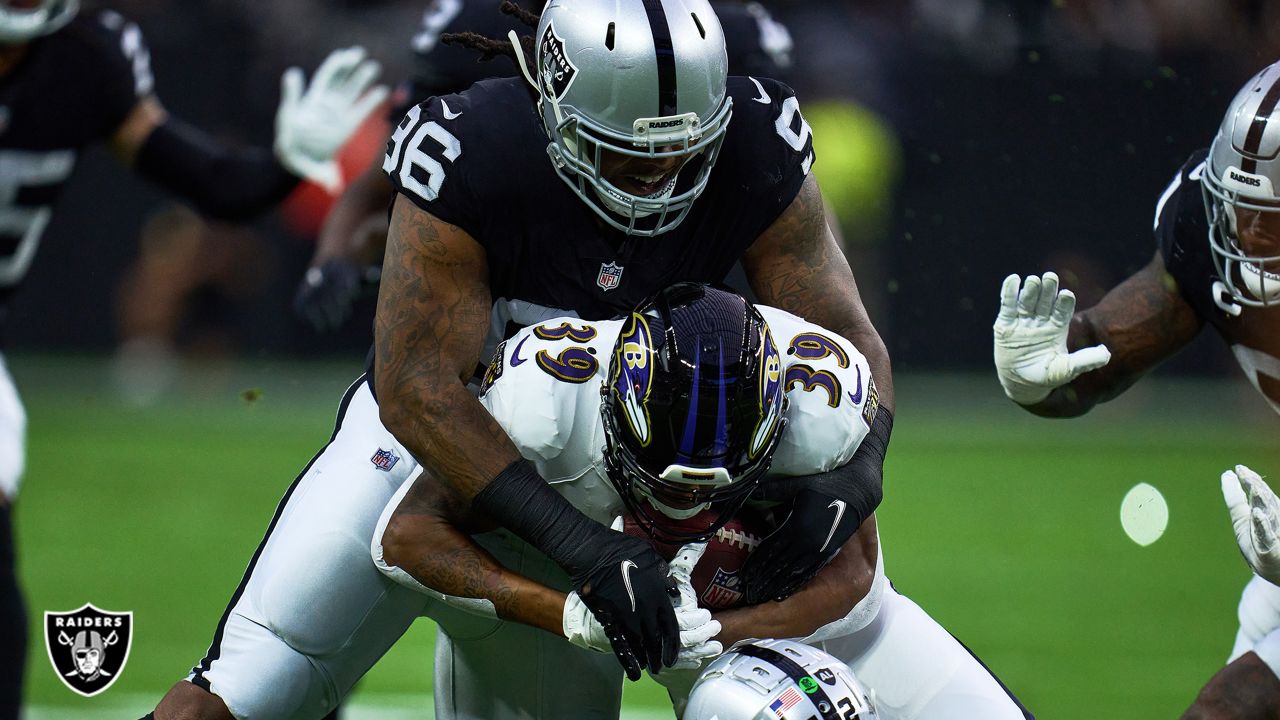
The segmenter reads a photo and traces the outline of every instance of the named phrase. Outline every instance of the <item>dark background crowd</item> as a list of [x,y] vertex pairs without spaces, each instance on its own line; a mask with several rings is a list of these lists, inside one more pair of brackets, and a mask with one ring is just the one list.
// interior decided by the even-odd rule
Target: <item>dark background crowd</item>
[[[1003,275],[1057,270],[1086,306],[1150,259],[1155,250],[1151,229],[1156,199],[1192,151],[1209,145],[1233,92],[1258,69],[1280,58],[1280,3],[1242,0],[764,0],[792,36],[792,64],[782,79],[794,86],[815,132],[819,178],[840,218],[854,271],[899,370],[978,369],[990,367],[990,328]],[[100,149],[84,159],[44,238],[41,252],[12,310],[10,351],[103,351],[151,341],[185,355],[330,355],[359,361],[368,345],[373,299],[365,298],[353,322],[340,333],[320,336],[290,311],[290,300],[312,251],[327,200],[316,188],[303,189],[279,212],[249,228],[209,224],[121,169]],[[412,71],[410,44],[428,0],[114,0],[106,4],[140,23],[151,50],[159,97],[172,111],[229,139],[269,144],[281,73],[290,64],[313,69],[332,47],[360,43],[384,64],[384,79],[394,84]],[[1178,370],[1218,372],[1229,360],[1213,343],[1200,343],[1171,364]],[[387,126],[373,123],[361,139],[364,155],[378,151]]]

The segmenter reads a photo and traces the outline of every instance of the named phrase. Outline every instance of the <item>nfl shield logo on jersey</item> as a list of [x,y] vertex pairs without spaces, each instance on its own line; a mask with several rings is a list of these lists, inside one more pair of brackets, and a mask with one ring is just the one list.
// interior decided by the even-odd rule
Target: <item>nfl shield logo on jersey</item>
[[615,289],[620,283],[620,279],[624,268],[613,262],[602,263],[596,282],[599,287],[606,292]]
[[48,655],[55,671],[68,688],[80,695],[90,697],[105,691],[117,680],[128,659],[132,635],[132,612],[111,612],[98,609],[91,604],[86,604],[79,609],[68,612],[45,612],[45,638]]
[[386,472],[390,472],[398,462],[400,458],[395,454],[394,450],[383,450],[379,448],[371,458],[372,464],[377,468]]

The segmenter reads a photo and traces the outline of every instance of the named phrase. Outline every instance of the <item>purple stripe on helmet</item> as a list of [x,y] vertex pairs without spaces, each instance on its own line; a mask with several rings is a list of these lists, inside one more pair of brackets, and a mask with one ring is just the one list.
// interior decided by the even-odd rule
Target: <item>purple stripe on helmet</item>
[[701,364],[700,359],[701,339],[699,335],[695,339],[695,353],[693,377],[687,417],[677,459],[683,461],[687,461],[692,458],[697,426],[698,394],[699,389]]
[[727,408],[725,369],[723,353],[723,343],[720,343],[718,348],[719,378],[717,413],[714,453],[718,456],[726,454],[728,449]]

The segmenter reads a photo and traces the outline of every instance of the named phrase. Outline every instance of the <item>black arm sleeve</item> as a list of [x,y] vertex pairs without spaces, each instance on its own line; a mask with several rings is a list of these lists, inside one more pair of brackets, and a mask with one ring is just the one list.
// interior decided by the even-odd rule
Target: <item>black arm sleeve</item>
[[148,136],[137,156],[136,167],[142,175],[165,189],[190,201],[204,214],[221,220],[245,220],[260,214],[276,205],[296,187],[300,180],[284,168],[270,151],[259,148],[233,148],[210,137],[199,129],[170,118]]
[[475,496],[471,504],[476,510],[493,519],[546,554],[570,574],[576,586],[594,569],[601,550],[610,536],[610,531],[581,512],[542,479],[531,462],[521,459],[512,463]]
[[803,476],[767,479],[752,496],[754,499],[771,502],[788,502],[802,490],[809,489],[846,501],[849,516],[856,519],[855,528],[873,514],[883,498],[883,464],[890,438],[893,422],[892,413],[883,407],[879,407],[868,433],[850,460],[843,465],[826,472]]

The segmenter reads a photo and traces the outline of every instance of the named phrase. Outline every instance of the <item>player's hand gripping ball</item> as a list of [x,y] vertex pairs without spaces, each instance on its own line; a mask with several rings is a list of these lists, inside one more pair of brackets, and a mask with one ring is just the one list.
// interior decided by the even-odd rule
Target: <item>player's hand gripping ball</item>
[[[694,568],[691,581],[701,607],[715,610],[732,608],[743,604],[743,593],[739,573],[746,560],[770,531],[767,521],[760,515],[746,508],[722,527],[708,541],[707,548]],[[665,560],[671,561],[680,549],[681,545],[664,543],[649,538],[643,529],[628,516],[625,521],[624,530],[627,534],[648,540]],[[670,520],[668,526],[674,529],[695,530],[706,527],[718,517],[720,511],[708,510],[684,521]]]

